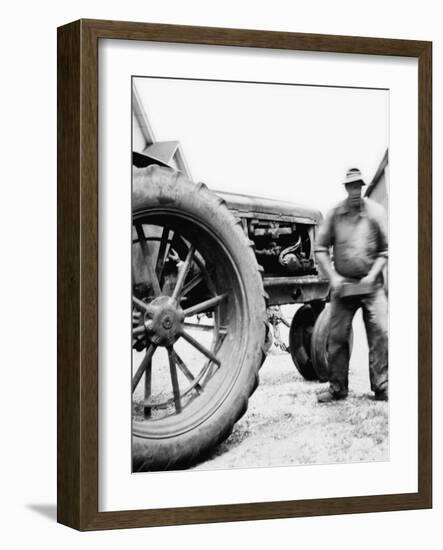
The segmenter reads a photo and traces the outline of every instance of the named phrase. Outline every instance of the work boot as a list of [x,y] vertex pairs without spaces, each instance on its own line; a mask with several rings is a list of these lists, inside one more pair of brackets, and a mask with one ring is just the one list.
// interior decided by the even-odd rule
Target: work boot
[[375,391],[374,394],[374,399],[377,401],[388,401],[388,390],[386,389],[382,389],[384,390]]
[[337,401],[345,399],[347,397],[347,393],[343,392],[332,392],[330,389],[319,392],[317,395],[317,401],[320,403],[328,403]]

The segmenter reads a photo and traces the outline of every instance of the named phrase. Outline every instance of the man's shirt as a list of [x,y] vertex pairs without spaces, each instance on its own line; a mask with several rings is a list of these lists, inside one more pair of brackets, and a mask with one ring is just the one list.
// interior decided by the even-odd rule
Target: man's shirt
[[379,257],[388,257],[388,241],[385,210],[381,205],[370,199],[362,199],[360,210],[351,210],[346,200],[342,202],[328,213],[320,228],[317,236],[315,248],[316,252],[324,251],[328,252],[332,246],[333,250],[334,269],[342,276],[352,278],[361,278],[367,275],[375,261]]

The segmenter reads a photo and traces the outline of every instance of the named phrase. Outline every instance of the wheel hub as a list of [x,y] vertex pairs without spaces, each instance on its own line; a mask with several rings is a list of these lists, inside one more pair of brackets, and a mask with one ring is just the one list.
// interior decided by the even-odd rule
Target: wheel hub
[[144,316],[144,325],[150,341],[157,346],[169,347],[173,345],[179,337],[181,332],[184,318],[184,314],[182,309],[170,296],[160,296],[150,303]]

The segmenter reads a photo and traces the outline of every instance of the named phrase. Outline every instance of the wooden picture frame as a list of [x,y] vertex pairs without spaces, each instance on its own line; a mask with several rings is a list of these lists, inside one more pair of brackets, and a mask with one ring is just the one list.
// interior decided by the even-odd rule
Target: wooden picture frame
[[[432,46],[431,42],[373,38],[338,36],[94,20],[80,20],[58,28],[58,480],[58,522],[80,530],[123,528],[280,518],[427,508],[432,506],[432,378],[431,366],[432,346],[432,221],[431,217],[432,197]],[[412,493],[319,499],[109,512],[98,512],[98,284],[98,123],[98,43],[100,39],[131,40],[341,53],[412,57],[418,59],[419,114],[418,127],[419,234],[418,261],[419,328],[418,341],[419,367],[418,390],[418,492]]]

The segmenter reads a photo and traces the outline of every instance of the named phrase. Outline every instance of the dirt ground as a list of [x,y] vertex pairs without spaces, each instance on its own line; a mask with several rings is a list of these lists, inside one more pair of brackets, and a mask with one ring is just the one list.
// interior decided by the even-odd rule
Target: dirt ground
[[[316,400],[316,393],[328,385],[305,381],[295,368],[290,355],[273,346],[261,369],[259,386],[249,401],[248,410],[236,425],[230,437],[210,454],[204,462],[196,465],[193,469],[221,469],[280,466],[303,464],[348,463],[352,462],[385,461],[389,459],[389,403],[373,401],[369,385],[368,352],[361,315],[357,314],[354,323],[354,345],[350,368],[350,393],[347,400],[335,403],[319,405]],[[186,344],[179,341],[176,347],[178,352],[189,365],[206,359],[193,349],[185,349]],[[158,369],[155,381],[170,389],[166,351],[158,359],[165,365]],[[282,310],[285,318],[290,320],[294,312],[294,306],[288,306]],[[142,399],[144,384],[140,384],[134,395],[135,400]],[[287,329],[281,324],[281,337],[284,342],[288,342]],[[134,354],[134,368],[138,367],[142,354]],[[201,341],[209,346],[210,342]]]
[[[373,401],[370,389],[368,370],[367,345],[361,316],[357,315],[354,324],[354,348],[350,368],[350,394],[347,400],[335,403],[319,405],[316,401],[316,393],[328,385],[315,382],[308,382],[303,379],[293,365],[290,355],[273,348],[261,369],[259,386],[249,402],[248,411],[236,425],[231,436],[212,453],[205,462],[199,464],[193,469],[222,469],[306,464],[345,463],[389,460],[389,403]],[[282,328],[282,338],[286,341],[286,333]]]

